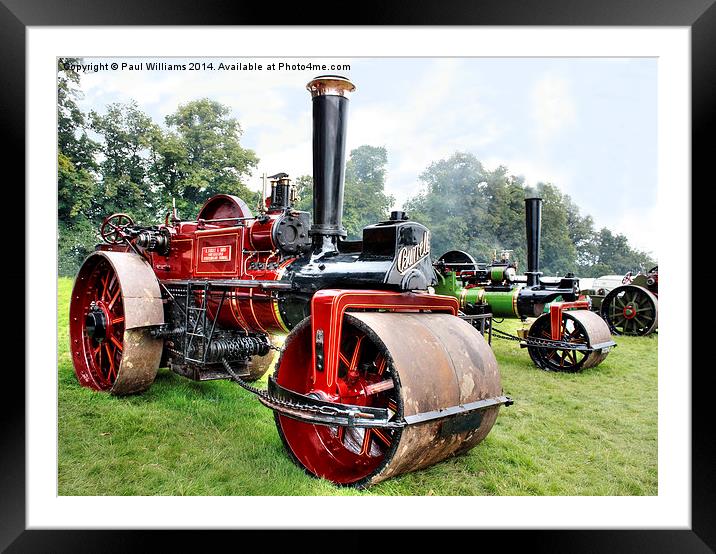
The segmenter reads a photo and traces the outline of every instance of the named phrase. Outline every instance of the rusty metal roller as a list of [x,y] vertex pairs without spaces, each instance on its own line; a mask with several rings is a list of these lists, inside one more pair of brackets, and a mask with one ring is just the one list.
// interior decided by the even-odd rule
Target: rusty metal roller
[[149,333],[149,327],[164,324],[162,297],[157,279],[152,269],[142,257],[134,253],[98,251],[91,254],[84,262],[75,282],[70,307],[70,344],[75,371],[81,384],[96,390],[104,390],[118,396],[145,391],[154,380],[159,367],[163,346],[163,340],[155,338]]
[[[579,322],[585,331],[588,338],[588,342],[591,346],[611,342],[611,334],[608,327],[600,316],[593,312],[585,310],[575,310],[568,312],[568,316]],[[580,369],[585,369],[597,366],[607,357],[609,350],[597,349],[587,355]]]
[[[576,372],[599,365],[607,356],[613,344],[608,325],[600,316],[593,312],[586,310],[569,310],[562,313],[562,332],[565,342],[588,346],[588,350],[576,350],[560,348],[545,348],[537,346],[528,346],[529,355],[539,368],[549,371]],[[529,337],[540,339],[551,339],[551,322],[549,313],[545,313],[535,320],[529,330]]]
[[[296,462],[310,473],[340,484],[367,486],[397,475],[427,467],[451,456],[469,450],[486,437],[496,420],[499,405],[461,415],[429,419],[439,411],[473,402],[499,397],[502,393],[500,375],[494,354],[480,333],[468,323],[455,316],[444,314],[367,312],[356,312],[345,315],[341,355],[345,363],[339,374],[339,388],[344,394],[334,401],[355,403],[357,397],[371,399],[369,406],[386,407],[396,412],[395,420],[404,421],[405,427],[389,430],[323,426],[298,421],[276,414],[277,426],[286,446]],[[278,381],[296,390],[311,387],[305,377],[298,377],[300,359],[310,360],[310,324],[297,327],[289,337],[277,371]],[[350,396],[351,390],[382,391],[372,396]],[[349,364],[357,368],[352,379]],[[353,382],[350,387],[340,382]]]

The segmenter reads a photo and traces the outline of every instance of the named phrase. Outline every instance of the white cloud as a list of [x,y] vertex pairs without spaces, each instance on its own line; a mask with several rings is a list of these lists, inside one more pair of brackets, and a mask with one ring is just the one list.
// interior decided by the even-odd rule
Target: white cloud
[[538,160],[534,160],[527,156],[517,158],[508,158],[486,157],[483,162],[487,169],[493,170],[501,165],[507,167],[509,174],[524,177],[527,185],[534,186],[539,182],[550,183],[559,189],[563,193],[568,194],[575,177],[573,173],[562,166],[556,167]]
[[577,111],[569,82],[565,78],[549,74],[546,74],[536,82],[530,94],[531,110],[531,115],[534,125],[533,131],[538,144],[544,146],[555,138],[564,130],[575,123]]
[[387,95],[380,102],[364,106],[356,100],[349,125],[349,149],[364,144],[387,147],[389,159],[386,192],[395,196],[395,208],[399,207],[411,196],[418,192],[419,176],[431,162],[450,156],[456,151],[475,151],[492,142],[503,133],[503,128],[492,120],[481,99],[481,89],[474,87],[468,90],[464,89],[465,69],[460,59],[439,59],[427,64],[410,89]]
[[[180,104],[199,97],[211,97],[233,108],[233,115],[239,119],[243,130],[243,143],[256,151],[261,162],[248,183],[252,189],[260,189],[260,174],[286,171],[293,176],[312,173],[311,134],[311,108],[307,92],[303,104],[295,101],[295,95],[301,93],[296,84],[310,81],[316,72],[256,72],[243,74],[234,72],[101,72],[82,75],[86,107],[102,111],[107,103],[134,99],[160,122]],[[417,191],[418,177],[430,162],[449,156],[457,150],[473,152],[492,142],[504,132],[504,128],[491,118],[481,101],[482,88],[465,89],[465,66],[460,59],[435,59],[423,65],[409,88],[386,91],[378,102],[361,102],[360,89],[351,102],[347,150],[366,144],[387,147],[389,157],[386,190],[396,197],[396,208]],[[111,63],[114,59],[88,60],[84,62],[99,61]],[[187,63],[182,59],[173,59],[171,63]],[[263,59],[264,64],[279,60]]]

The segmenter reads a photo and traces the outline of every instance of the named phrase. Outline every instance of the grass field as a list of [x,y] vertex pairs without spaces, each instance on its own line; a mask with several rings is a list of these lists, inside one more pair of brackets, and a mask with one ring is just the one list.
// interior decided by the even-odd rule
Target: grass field
[[[79,387],[68,352],[68,306],[72,281],[59,279],[58,308],[59,495],[657,495],[657,335],[642,338],[616,337],[618,345],[601,365],[578,374],[558,374],[539,371],[516,342],[493,339],[493,346],[501,370],[504,392],[515,400],[515,405],[502,409],[488,438],[471,451],[419,472],[404,475],[363,491],[336,487],[325,481],[309,477],[288,459],[275,428],[272,413],[234,383],[221,381],[194,383],[161,368],[154,384],[143,395],[119,398]],[[511,332],[520,326],[517,321],[505,321],[498,328]]]

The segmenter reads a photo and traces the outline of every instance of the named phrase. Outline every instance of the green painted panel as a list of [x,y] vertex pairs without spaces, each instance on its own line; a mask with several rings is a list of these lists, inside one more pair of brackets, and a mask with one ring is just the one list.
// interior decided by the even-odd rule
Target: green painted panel
[[494,316],[499,317],[515,317],[518,315],[516,311],[516,297],[519,292],[520,288],[516,288],[511,291],[485,291],[484,299],[489,305]]

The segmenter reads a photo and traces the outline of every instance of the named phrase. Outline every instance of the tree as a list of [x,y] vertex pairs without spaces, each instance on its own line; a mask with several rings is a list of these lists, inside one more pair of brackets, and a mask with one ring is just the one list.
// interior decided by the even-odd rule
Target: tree
[[517,267],[523,268],[522,264],[526,259],[526,246],[524,216],[524,204],[525,192],[522,178],[510,175],[506,167],[500,166],[493,171],[485,173],[485,181],[480,191],[485,208],[483,219],[477,231],[483,236],[486,244],[492,248],[491,256],[498,254],[500,250],[510,250],[514,252],[513,258],[521,264]]
[[468,251],[479,257],[487,257],[492,252],[493,240],[478,231],[483,228],[487,211],[483,191],[488,185],[489,177],[480,161],[472,154],[458,152],[449,158],[432,163],[419,177],[423,184],[424,190],[405,203],[405,209],[411,218],[424,224],[432,231],[432,250],[436,257],[448,250],[460,249]]
[[166,194],[181,199],[185,212],[197,213],[199,207],[211,196],[221,193],[239,195],[250,205],[255,205],[259,199],[258,194],[251,191],[241,182],[259,162],[253,150],[242,148],[239,141],[242,132],[238,121],[230,116],[230,108],[210,99],[205,98],[180,105],[175,113],[166,117],[166,123],[170,130],[157,150],[157,166],[155,170],[160,177]]
[[348,234],[348,239],[362,239],[362,229],[366,226],[381,221],[387,220],[389,216],[389,210],[394,201],[393,197],[384,193],[387,158],[386,148],[363,145],[351,151],[349,159],[346,164],[343,224]]
[[639,271],[647,271],[657,264],[649,254],[631,248],[625,235],[621,234],[613,234],[608,228],[602,228],[597,235],[596,259],[590,276],[597,276],[607,274],[624,274],[630,271],[635,273]]
[[510,175],[507,167],[501,166],[492,171],[486,169],[473,154],[458,152],[449,158],[432,163],[420,176],[423,186],[423,191],[408,201],[404,206],[412,218],[428,226],[432,232],[432,249],[435,258],[450,250],[463,250],[470,253],[479,261],[490,261],[494,254],[502,250],[512,250],[521,267],[526,259],[524,220],[524,187],[522,178]]
[[102,180],[102,195],[101,200],[102,212],[106,215],[118,212],[128,212],[140,220],[153,221],[158,214],[157,209],[160,202],[158,187],[154,186],[150,178],[152,150],[161,134],[159,127],[152,121],[150,117],[141,111],[134,100],[127,104],[114,103],[108,106],[106,114],[102,115],[91,111],[92,127],[102,138],[100,150],[104,158],[100,164],[100,172]]
[[570,238],[576,250],[576,261],[577,273],[584,276],[596,262],[597,258],[597,238],[592,217],[588,215],[582,217],[578,208],[568,195],[563,195],[563,202],[567,215],[567,225]]
[[95,170],[97,166],[94,159],[94,155],[97,150],[97,143],[90,139],[87,134],[87,122],[84,114],[77,105],[77,101],[83,96],[79,88],[80,80],[80,74],[73,68],[82,61],[77,58],[59,58],[58,66],[58,151],[67,158],[77,171],[86,170]]
[[313,178],[309,175],[302,175],[295,180],[296,192],[298,199],[295,205],[296,209],[313,213],[312,212],[313,205]]
[[93,225],[97,190],[96,163],[94,157],[98,147],[97,143],[87,136],[87,119],[76,103],[82,96],[79,88],[80,74],[72,68],[81,61],[76,58],[60,58],[58,62],[57,84],[58,88],[58,233],[58,269],[61,274],[73,274],[78,268],[80,263],[91,250],[96,238],[96,230]]

